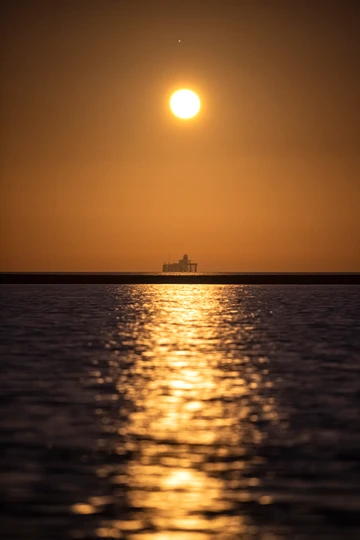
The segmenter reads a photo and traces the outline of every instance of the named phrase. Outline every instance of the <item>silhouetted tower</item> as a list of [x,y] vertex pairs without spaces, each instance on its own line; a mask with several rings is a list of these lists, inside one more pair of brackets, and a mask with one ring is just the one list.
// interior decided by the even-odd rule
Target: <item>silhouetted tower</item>
[[188,272],[188,262],[189,264],[188,255],[186,254],[184,254],[183,259],[179,261],[179,265],[181,266],[181,270],[180,271],[184,272]]

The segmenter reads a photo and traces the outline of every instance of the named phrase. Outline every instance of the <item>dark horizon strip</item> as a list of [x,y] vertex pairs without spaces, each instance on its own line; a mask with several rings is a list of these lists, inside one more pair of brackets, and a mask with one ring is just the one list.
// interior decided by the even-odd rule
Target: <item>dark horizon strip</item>
[[172,275],[168,274],[159,275],[145,274],[128,274],[66,273],[0,273],[0,284],[230,284],[272,284],[307,285],[316,284],[333,285],[360,284],[360,273],[312,273],[254,274],[232,274],[226,275],[206,274],[182,275],[176,274]]

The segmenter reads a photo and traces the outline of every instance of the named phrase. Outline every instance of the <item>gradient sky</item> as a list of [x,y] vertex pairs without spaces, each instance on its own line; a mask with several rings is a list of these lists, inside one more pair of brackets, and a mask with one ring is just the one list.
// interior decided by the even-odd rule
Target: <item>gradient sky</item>
[[[359,1],[287,0],[163,0],[7,0],[1,5],[1,231],[1,271],[160,271],[166,259],[178,260],[185,252],[199,264],[199,271],[360,271],[360,115],[359,111],[360,79]],[[184,86],[197,91],[202,101],[202,112],[193,120],[183,122],[172,115],[167,104],[173,91]]]

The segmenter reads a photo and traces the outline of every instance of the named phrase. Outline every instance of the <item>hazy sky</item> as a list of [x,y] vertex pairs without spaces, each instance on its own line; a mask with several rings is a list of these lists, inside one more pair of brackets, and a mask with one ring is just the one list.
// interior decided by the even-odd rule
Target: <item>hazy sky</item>
[[[1,3],[1,250],[1,271],[160,271],[170,251],[172,261],[186,253],[199,264],[199,271],[360,271],[360,38],[360,1],[285,0],[163,0],[9,0]],[[183,86],[197,91],[202,101],[201,113],[191,121],[176,120],[167,104],[172,92]]]

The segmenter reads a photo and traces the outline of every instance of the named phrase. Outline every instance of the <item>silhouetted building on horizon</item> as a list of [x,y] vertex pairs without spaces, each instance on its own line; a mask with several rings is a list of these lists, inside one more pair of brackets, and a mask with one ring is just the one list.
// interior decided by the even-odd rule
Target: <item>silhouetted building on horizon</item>
[[163,266],[163,272],[197,272],[197,269],[198,263],[194,263],[190,260],[189,259],[187,254],[185,254],[182,259],[180,259],[178,263],[164,263]]

